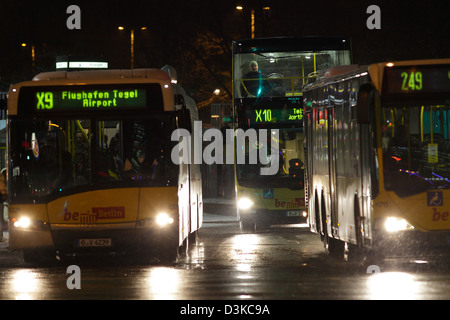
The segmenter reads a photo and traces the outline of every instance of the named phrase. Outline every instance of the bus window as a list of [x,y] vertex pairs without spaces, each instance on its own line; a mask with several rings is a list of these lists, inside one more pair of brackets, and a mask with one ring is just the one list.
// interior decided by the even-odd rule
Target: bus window
[[[245,163],[237,163],[237,176],[238,180],[243,186],[250,187],[261,187],[265,188],[286,187],[293,189],[298,189],[303,182],[303,136],[300,129],[294,130],[281,130],[279,136],[279,141],[274,141],[274,137],[268,138],[267,147],[268,157],[279,157],[278,161],[279,167],[277,171],[274,175],[261,176],[260,171],[261,167],[270,166],[272,162],[267,159],[263,162],[270,164],[265,165],[260,162],[253,164],[251,162],[252,157],[250,153],[254,152],[256,158],[257,149],[266,141],[260,141],[253,145],[249,145],[247,140],[245,147]],[[275,155],[270,154],[271,147],[271,143],[278,143],[279,149],[279,153]]]
[[17,138],[13,143],[12,147],[15,152],[12,155],[11,160],[13,167],[13,189],[13,195],[19,197],[27,195],[32,195],[36,197],[42,197],[64,188],[71,184],[71,171],[72,165],[71,156],[67,149],[66,140],[66,132],[61,125],[56,122],[48,121],[30,121],[22,122],[18,121],[15,129]]
[[86,188],[91,185],[98,184],[108,188],[145,183],[171,185],[177,182],[177,167],[171,162],[170,153],[174,142],[170,141],[170,133],[175,127],[174,119],[154,119],[142,121],[122,120],[14,120],[14,139],[11,143],[13,174],[12,187],[13,197],[38,198],[46,196],[55,196],[60,192],[75,192],[73,188]]
[[449,187],[450,171],[449,159],[444,155],[450,148],[450,141],[445,138],[445,133],[449,131],[448,116],[449,106],[420,106],[422,107],[388,108],[383,108],[383,118],[382,137],[385,166],[385,187],[389,190],[396,190],[405,194],[411,194],[428,189]]
[[236,97],[273,97],[301,95],[301,90],[302,86],[316,78],[319,72],[333,66],[351,63],[347,56],[348,52],[337,50],[331,51],[309,52],[285,52],[249,53],[240,54],[235,56],[235,77],[236,81],[235,90]]

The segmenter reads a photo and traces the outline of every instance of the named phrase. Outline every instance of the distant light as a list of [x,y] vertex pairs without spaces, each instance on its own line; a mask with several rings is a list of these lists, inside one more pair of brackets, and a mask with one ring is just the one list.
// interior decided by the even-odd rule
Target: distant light
[[22,43],[21,45],[22,47],[26,47],[28,45],[26,43]]
[[344,43],[347,41],[344,39],[341,41]]
[[267,10],[266,11],[270,10],[270,7],[268,6],[264,7],[263,6],[263,10]]
[[218,96],[220,93],[220,89],[215,89],[213,93],[214,93],[214,95]]
[[68,68],[73,69],[107,69],[108,67],[108,62],[99,62],[91,61],[93,62],[76,61],[73,61],[69,62],[57,62],[56,65],[56,69],[64,69]]
[[393,67],[394,65],[394,63],[390,62],[385,65],[388,67]]
[[169,85],[168,84],[164,84],[164,88],[167,88],[165,89],[169,88]]
[[236,8],[238,10],[243,10],[243,6],[239,5],[237,5]]
[[143,26],[145,27],[141,27],[141,30],[147,30],[147,27]]
[[124,27],[123,26],[119,26],[118,29],[120,30],[124,30]]
[[56,62],[56,69],[66,69],[68,66],[68,62]]

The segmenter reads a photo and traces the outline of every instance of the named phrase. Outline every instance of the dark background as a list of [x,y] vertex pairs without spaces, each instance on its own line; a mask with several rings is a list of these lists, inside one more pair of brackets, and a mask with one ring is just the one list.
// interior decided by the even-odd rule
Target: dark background
[[[198,103],[209,101],[219,102],[231,100],[231,40],[250,37],[249,10],[236,11],[236,0],[152,0],[66,1],[62,0],[36,1],[22,1],[0,0],[0,91],[6,91],[11,83],[32,79],[31,44],[35,46],[36,58],[35,73],[55,70],[55,57],[60,55],[85,56],[109,61],[109,68],[130,68],[130,27],[135,28],[135,68],[146,67],[160,68],[168,63],[177,69],[179,82]],[[243,0],[243,7],[255,9],[256,37],[319,35],[342,35],[351,37],[354,63],[365,64],[379,61],[450,57],[450,16],[446,1],[407,1],[383,0],[379,1],[261,0]],[[65,12],[70,4],[77,4],[81,10],[81,30],[68,30],[65,21],[71,16]],[[377,4],[381,10],[381,30],[370,30],[365,26],[370,14],[365,13],[370,4]],[[217,87],[223,93],[217,98],[211,94]],[[128,30],[120,31],[116,28],[121,24]],[[266,5],[270,6],[269,12],[261,9]],[[20,47],[23,42],[28,43],[28,47]],[[140,26],[147,26],[147,30],[141,31]]]

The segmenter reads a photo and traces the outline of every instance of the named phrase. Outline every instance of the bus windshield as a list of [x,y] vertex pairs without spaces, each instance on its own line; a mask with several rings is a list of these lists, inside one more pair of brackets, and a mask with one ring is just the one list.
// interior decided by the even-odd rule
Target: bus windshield
[[273,97],[301,95],[301,88],[311,79],[315,79],[319,72],[333,66],[350,64],[349,50],[327,50],[316,52],[308,52],[304,51],[300,52],[293,51],[285,52],[269,52],[247,53],[235,54],[234,61],[234,77],[235,81],[234,88],[234,94],[236,98],[255,97]]
[[385,189],[394,191],[400,196],[404,196],[423,192],[429,189],[450,189],[450,159],[449,155],[450,147],[450,105],[425,105],[409,107],[399,105],[398,107],[386,107],[382,109],[382,141],[384,165]]
[[[246,142],[245,151],[245,163],[236,165],[237,178],[241,186],[256,188],[285,188],[298,189],[303,187],[303,173],[301,170],[303,164],[300,158],[303,146],[303,130],[300,128],[279,131],[278,154],[270,154],[271,144],[277,142],[270,132],[267,136],[267,141],[262,141],[260,136],[257,142],[250,145]],[[267,143],[268,157],[279,157],[278,162],[279,167],[275,175],[260,175],[260,168],[270,166],[271,161],[267,160],[263,162],[260,161],[255,164],[251,164],[249,158],[252,149],[257,149],[261,146]]]
[[170,154],[173,144],[170,140],[170,134],[175,128],[175,120],[172,115],[144,117],[138,120],[84,119],[75,120],[59,119],[10,119],[12,130],[10,148],[12,173],[11,186],[11,201],[35,202],[40,200],[45,201],[62,195],[94,189],[141,186],[168,186],[177,184],[177,169],[170,159]]

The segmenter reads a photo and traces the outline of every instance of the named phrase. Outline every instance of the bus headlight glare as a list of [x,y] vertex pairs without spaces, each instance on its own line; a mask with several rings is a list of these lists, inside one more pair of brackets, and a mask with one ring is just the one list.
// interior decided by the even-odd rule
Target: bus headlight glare
[[238,204],[239,209],[245,210],[250,209],[253,205],[254,204],[253,201],[248,198],[244,197],[244,198],[239,199],[237,204]]
[[19,228],[29,228],[31,224],[31,220],[27,217],[22,217],[14,221],[13,222],[14,227]]
[[165,213],[161,213],[157,215],[156,219],[156,223],[160,226],[165,226],[173,223],[174,221],[174,219],[167,214]]
[[400,231],[413,229],[414,227],[408,223],[405,219],[396,217],[388,217],[385,221],[384,226],[386,231],[391,232],[396,232]]

